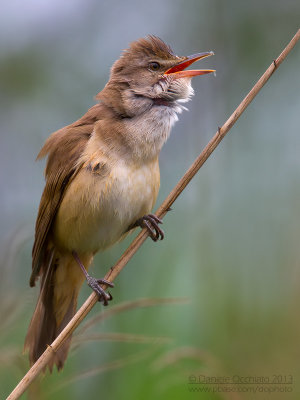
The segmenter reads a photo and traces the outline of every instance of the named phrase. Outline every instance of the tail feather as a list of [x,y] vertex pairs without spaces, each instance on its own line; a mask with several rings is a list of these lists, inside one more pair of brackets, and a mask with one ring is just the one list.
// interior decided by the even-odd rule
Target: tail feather
[[[83,275],[71,255],[66,257],[56,256],[54,249],[46,257],[41,270],[41,287],[39,296],[35,310],[29,326],[25,341],[24,349],[29,351],[29,356],[30,364],[33,365],[46,349],[56,338],[72,318],[76,312],[78,292],[84,280]],[[71,335],[61,346],[48,364],[51,373],[55,363],[59,371],[62,368],[67,357],[71,341]]]

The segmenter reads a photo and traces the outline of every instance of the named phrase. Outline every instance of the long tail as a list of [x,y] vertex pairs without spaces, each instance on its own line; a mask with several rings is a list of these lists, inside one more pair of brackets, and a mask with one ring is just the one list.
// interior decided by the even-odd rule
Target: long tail
[[[29,326],[25,341],[24,349],[29,351],[29,356],[30,364],[33,365],[45,350],[55,339],[68,323],[74,315],[76,311],[78,294],[80,288],[84,280],[84,276],[71,254],[59,255],[53,249],[45,258],[45,262],[42,268],[41,285],[40,293],[34,313]],[[51,373],[55,363],[59,371],[62,368],[67,357],[71,341],[71,335],[58,350],[48,365]],[[88,267],[92,260],[89,256],[88,258],[82,259],[83,263]]]

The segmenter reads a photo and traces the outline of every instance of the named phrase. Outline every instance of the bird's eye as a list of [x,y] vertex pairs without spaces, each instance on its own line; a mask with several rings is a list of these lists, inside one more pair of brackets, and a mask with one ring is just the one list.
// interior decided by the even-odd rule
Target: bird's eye
[[158,71],[160,68],[160,64],[157,62],[150,62],[149,65],[149,69],[152,71]]

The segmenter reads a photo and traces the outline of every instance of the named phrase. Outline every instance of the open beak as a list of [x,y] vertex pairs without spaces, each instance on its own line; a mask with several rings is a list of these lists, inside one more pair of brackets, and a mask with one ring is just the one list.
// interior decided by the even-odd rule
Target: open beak
[[180,62],[166,71],[165,70],[164,75],[171,75],[175,79],[186,77],[191,77],[199,75],[209,74],[210,73],[214,72],[216,71],[211,69],[191,70],[185,70],[188,66],[197,61],[204,58],[214,55],[215,54],[212,51],[208,52],[198,53],[184,58],[184,60]]

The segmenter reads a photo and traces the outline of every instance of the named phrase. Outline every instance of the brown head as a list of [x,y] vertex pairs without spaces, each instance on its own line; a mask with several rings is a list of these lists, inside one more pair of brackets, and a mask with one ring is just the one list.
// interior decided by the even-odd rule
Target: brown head
[[131,43],[130,47],[124,51],[120,58],[113,65],[111,71],[110,79],[105,88],[97,96],[103,103],[111,107],[119,114],[126,117],[133,117],[141,114],[155,106],[174,107],[178,107],[178,101],[188,101],[193,92],[190,82],[193,76],[207,74],[215,71],[213,70],[186,70],[187,67],[196,61],[214,54],[211,52],[200,53],[187,57],[180,57],[174,54],[169,46],[156,36],[149,36]]

